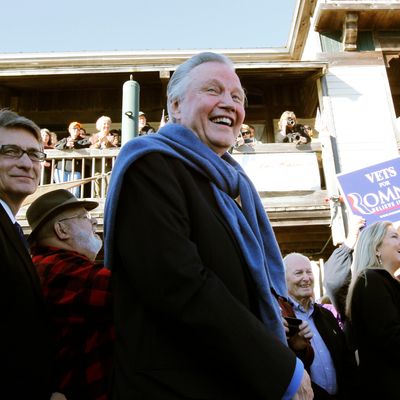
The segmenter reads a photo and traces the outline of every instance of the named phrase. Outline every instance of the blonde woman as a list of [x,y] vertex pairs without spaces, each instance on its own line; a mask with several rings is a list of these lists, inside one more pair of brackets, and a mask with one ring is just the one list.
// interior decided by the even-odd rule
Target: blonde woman
[[302,144],[306,144],[311,142],[311,138],[309,135],[309,130],[302,124],[298,124],[295,113],[292,111],[286,111],[282,113],[282,114],[278,123],[279,132],[278,133],[277,142],[289,143]]
[[400,374],[400,282],[396,279],[394,274],[400,266],[400,236],[391,222],[381,221],[373,224],[361,231],[355,250],[353,264],[353,275],[348,294],[346,309],[353,341],[358,350],[361,385],[364,394],[361,398],[391,399],[400,398],[400,386],[397,381]]

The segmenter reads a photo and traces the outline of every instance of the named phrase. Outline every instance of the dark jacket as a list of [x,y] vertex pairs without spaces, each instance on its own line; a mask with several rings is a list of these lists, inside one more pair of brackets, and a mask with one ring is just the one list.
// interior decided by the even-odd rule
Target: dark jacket
[[45,313],[45,308],[38,276],[27,251],[9,217],[0,204],[0,296],[1,318],[0,341],[0,386],[1,398],[8,399],[49,399],[51,394],[51,346],[48,323]]
[[[350,351],[347,345],[345,336],[336,319],[330,311],[318,304],[314,304],[314,311],[312,315],[314,321],[317,329],[320,334],[330,353],[335,368],[338,388],[338,399],[354,399],[358,386],[358,381],[355,358],[354,354]],[[318,390],[314,389],[315,395],[315,399],[323,399],[322,393],[317,397]]]
[[287,143],[298,143],[301,137],[306,139],[306,142],[303,144],[307,144],[311,142],[311,138],[307,132],[303,124],[297,124],[292,127],[287,126],[286,129],[286,134],[285,136],[279,135],[278,142]]
[[181,161],[156,153],[144,156],[130,166],[125,175],[117,207],[113,278],[113,288],[117,337],[115,368],[113,387],[113,399],[247,399],[281,399],[294,373],[295,355],[275,338],[260,321],[256,296],[256,289],[232,232],[218,209],[209,181],[203,176],[185,166]]
[[360,365],[361,386],[364,390],[364,398],[389,399],[400,399],[400,388],[398,380],[400,373],[400,283],[386,271],[382,269],[372,269],[366,271],[365,276],[361,276],[357,279],[353,291],[351,309],[352,317],[351,324],[352,336],[358,349]]
[[140,136],[156,133],[155,132],[155,131],[151,125],[147,124],[140,130],[139,135]]
[[[338,393],[337,397],[340,399],[352,399],[357,389],[358,382],[355,358],[347,346],[345,336],[336,319],[330,311],[318,304],[314,302],[314,310],[312,315],[315,325],[330,353],[335,368],[338,388]],[[295,354],[303,361],[308,370],[314,358],[314,353],[318,349],[314,349],[310,346]],[[291,304],[283,299],[279,299],[283,316],[296,317],[295,313]],[[319,400],[331,398],[325,390],[313,383],[314,399]],[[289,338],[289,347],[291,342]]]
[[[76,149],[77,150],[90,147],[91,143],[89,139],[78,139],[74,141],[74,145],[73,149],[67,148],[67,143],[68,137],[62,139],[55,145],[55,149],[62,150],[72,150]],[[64,171],[68,172],[72,172],[72,160],[66,160],[65,162]],[[74,166],[74,172],[80,172],[82,165],[82,160],[76,160]],[[62,171],[62,161],[58,161],[56,168]]]

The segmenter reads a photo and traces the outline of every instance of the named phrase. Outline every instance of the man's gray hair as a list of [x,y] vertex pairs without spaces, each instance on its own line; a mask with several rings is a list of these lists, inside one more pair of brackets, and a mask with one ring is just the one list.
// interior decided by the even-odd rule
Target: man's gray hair
[[5,109],[0,109],[0,128],[8,129],[19,128],[23,129],[33,134],[37,140],[41,143],[42,142],[40,129],[34,122],[27,118],[19,115],[11,110]]
[[291,264],[292,261],[298,259],[302,259],[307,262],[311,264],[310,259],[306,256],[300,253],[294,252],[287,254],[283,259],[284,264],[286,269],[289,264]]
[[167,86],[167,107],[169,116],[172,122],[175,122],[172,113],[172,105],[175,101],[183,99],[189,82],[188,77],[189,73],[196,67],[204,63],[211,62],[216,62],[224,64],[230,67],[234,70],[234,66],[231,60],[224,55],[211,52],[203,52],[195,55],[180,65],[173,74]]

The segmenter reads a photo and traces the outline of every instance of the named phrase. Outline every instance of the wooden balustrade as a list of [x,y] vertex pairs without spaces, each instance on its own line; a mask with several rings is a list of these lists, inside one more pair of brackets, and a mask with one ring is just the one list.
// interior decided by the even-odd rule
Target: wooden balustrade
[[[81,198],[105,198],[107,190],[108,182],[119,148],[99,149],[88,149],[70,150],[64,150],[46,149],[47,158],[45,163],[43,163],[42,167],[40,183],[41,186],[54,184],[69,180],[72,181],[71,185],[76,187],[75,194]],[[69,175],[68,180],[65,172]]]

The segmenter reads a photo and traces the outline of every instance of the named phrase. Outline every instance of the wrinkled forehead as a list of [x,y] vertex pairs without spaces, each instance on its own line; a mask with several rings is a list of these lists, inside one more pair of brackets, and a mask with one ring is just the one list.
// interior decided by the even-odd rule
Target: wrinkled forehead
[[289,256],[285,261],[286,271],[290,273],[297,271],[303,271],[312,270],[311,264],[309,260],[300,256],[294,255],[293,256]]
[[190,71],[189,75],[191,79],[197,80],[205,83],[207,82],[218,81],[238,90],[244,92],[240,79],[233,67],[224,63],[212,61],[213,62],[206,62],[197,66]]

